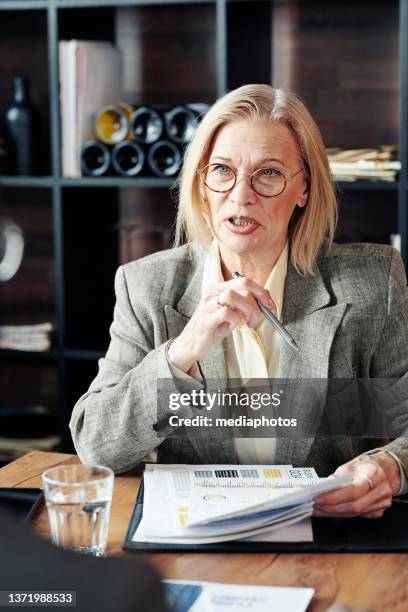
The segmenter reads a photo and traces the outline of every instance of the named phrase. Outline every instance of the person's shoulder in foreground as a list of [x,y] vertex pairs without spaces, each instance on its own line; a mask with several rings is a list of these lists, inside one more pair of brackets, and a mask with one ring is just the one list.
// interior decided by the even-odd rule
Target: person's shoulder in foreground
[[[100,559],[62,550],[35,534],[29,527],[19,524],[5,513],[0,513],[0,582],[2,590],[21,592],[30,591],[75,592],[76,598],[75,610],[83,612],[129,612],[139,610],[148,610],[152,612],[166,612],[163,589],[155,570],[140,558],[125,559],[121,558]],[[51,609],[36,606],[36,609]]]

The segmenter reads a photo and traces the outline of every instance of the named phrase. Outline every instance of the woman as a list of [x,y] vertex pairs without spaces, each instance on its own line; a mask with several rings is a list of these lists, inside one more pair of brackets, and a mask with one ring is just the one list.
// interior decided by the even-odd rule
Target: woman
[[[374,245],[333,245],[332,241],[336,218],[336,202],[325,150],[318,128],[301,101],[293,94],[264,85],[247,85],[227,94],[215,103],[201,122],[186,153],[181,179],[176,239],[179,244],[185,234],[188,245],[152,255],[119,268],[115,283],[117,299],[111,331],[111,344],[90,389],[75,405],[70,426],[76,448],[82,461],[108,464],[118,471],[128,470],[159,443],[156,435],[157,413],[156,379],[170,379],[176,388],[209,378],[327,378],[378,377],[402,380],[408,371],[408,294],[402,258],[391,247]],[[199,436],[190,436],[187,427],[185,437],[164,439],[158,449],[158,461],[176,463],[247,463],[257,458],[260,463],[289,463],[314,466],[322,474],[351,472],[354,484],[318,498],[315,513],[322,516],[330,515],[379,517],[404,486],[408,459],[408,443],[402,436],[369,454],[363,440],[306,438],[300,440],[221,440],[203,428]],[[302,350],[295,354],[260,314],[255,298],[275,312]],[[408,428],[408,413],[398,414],[400,433]],[[235,270],[244,278],[231,278]]]

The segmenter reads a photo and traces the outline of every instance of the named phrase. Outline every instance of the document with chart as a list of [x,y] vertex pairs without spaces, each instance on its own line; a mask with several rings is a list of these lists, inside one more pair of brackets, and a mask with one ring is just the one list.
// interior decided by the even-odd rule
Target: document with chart
[[147,464],[144,476],[144,493],[143,516],[132,538],[133,542],[146,542],[202,544],[251,539],[258,541],[297,542],[313,540],[310,518],[313,510],[313,500],[316,495],[351,483],[350,477],[332,478],[319,478],[313,468],[295,468],[290,465],[183,465]]

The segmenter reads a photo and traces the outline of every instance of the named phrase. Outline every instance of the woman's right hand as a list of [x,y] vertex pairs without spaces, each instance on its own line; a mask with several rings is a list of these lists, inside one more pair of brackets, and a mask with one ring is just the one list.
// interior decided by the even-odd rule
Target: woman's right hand
[[268,291],[246,277],[241,277],[211,285],[202,296],[197,308],[181,334],[173,341],[169,348],[168,357],[174,365],[185,372],[189,371],[193,364],[202,359],[208,354],[214,343],[226,337],[239,323],[244,322],[250,327],[254,327],[258,324],[262,314],[255,300],[255,297],[268,308],[273,309],[275,304]]

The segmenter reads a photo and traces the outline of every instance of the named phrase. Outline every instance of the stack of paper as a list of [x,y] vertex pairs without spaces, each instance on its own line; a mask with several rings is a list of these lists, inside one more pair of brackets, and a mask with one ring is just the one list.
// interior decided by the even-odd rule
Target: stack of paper
[[59,42],[59,69],[61,105],[62,157],[63,176],[74,177],[80,176],[80,152],[85,141],[93,137],[93,125],[96,113],[102,106],[116,102],[123,101],[122,78],[122,58],[120,50],[107,42],[71,40]]
[[[269,466],[245,465],[173,465],[147,464],[144,476],[144,496],[143,517],[133,537],[134,542],[146,542],[204,544],[254,538],[258,541],[312,541],[313,537],[309,518],[313,510],[313,498],[325,492],[351,483],[350,477],[320,479],[312,468],[294,468],[290,465]],[[299,525],[293,530],[295,523]]]
[[47,321],[47,323],[28,325],[6,325],[0,326],[0,348],[5,349],[9,349],[29,351],[48,351],[51,345],[51,337],[53,330],[53,325]]
[[249,610],[253,612],[270,612],[274,610],[289,612],[305,612],[314,594],[314,589],[298,587],[283,587],[227,584],[210,582],[175,580],[165,580],[166,594],[166,602],[171,612],[230,612],[234,610]]
[[395,181],[401,168],[401,162],[395,159],[395,147],[391,146],[385,146],[378,149],[356,149],[352,150],[330,149],[327,150],[330,167],[334,180],[353,181],[360,179],[371,180]]

